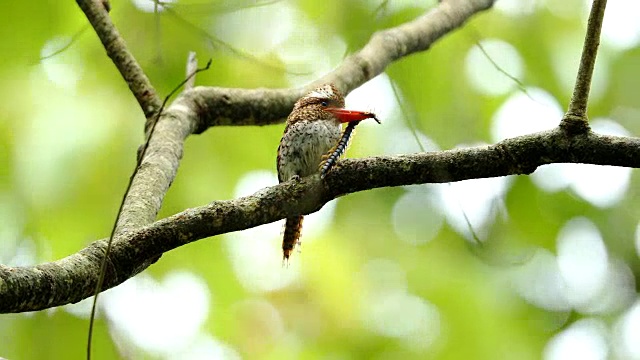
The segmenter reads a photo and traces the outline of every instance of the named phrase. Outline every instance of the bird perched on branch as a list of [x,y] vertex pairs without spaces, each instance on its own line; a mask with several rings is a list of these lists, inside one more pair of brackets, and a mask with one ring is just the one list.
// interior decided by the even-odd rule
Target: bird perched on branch
[[[278,147],[277,160],[277,167],[279,183],[319,173],[322,169],[323,176],[344,151],[350,135],[354,127],[362,120],[372,118],[379,122],[375,115],[369,112],[346,110],[343,96],[333,84],[326,84],[310,92],[298,100],[287,120],[283,136]],[[299,244],[303,219],[301,215],[286,218],[282,247],[283,251],[283,260],[287,262],[294,247]],[[342,128],[341,123],[350,123],[344,133],[344,139],[341,140]]]

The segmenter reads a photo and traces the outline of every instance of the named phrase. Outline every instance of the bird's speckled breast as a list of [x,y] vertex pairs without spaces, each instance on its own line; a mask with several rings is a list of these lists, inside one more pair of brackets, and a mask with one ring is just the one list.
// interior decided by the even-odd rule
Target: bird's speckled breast
[[291,125],[283,136],[278,152],[278,173],[280,182],[286,181],[295,175],[302,177],[308,176],[318,172],[322,156],[328,153],[336,144],[340,140],[341,130],[340,122],[335,121],[299,121]]

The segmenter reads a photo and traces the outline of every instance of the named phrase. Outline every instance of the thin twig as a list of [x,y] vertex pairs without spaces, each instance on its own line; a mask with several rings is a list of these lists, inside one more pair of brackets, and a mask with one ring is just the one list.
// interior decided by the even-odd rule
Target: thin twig
[[101,41],[107,53],[123,77],[139,104],[147,119],[152,118],[161,106],[161,102],[154,88],[138,63],[132,54],[128,49],[125,42],[122,38],[111,20],[108,12],[105,8],[105,3],[92,0],[75,0],[85,14]]
[[121,201],[107,244],[104,256],[101,262],[98,279],[96,286],[95,293],[92,305],[88,334],[86,359],[91,360],[91,350],[93,327],[98,297],[103,284],[107,261],[109,257],[112,246],[113,240],[124,205],[134,180],[139,170],[147,150],[157,124],[163,109],[170,98],[174,94],[193,77],[199,72],[209,69],[212,61],[211,58],[204,68],[197,69],[187,76],[188,77],[172,90],[170,94],[166,96],[160,108],[151,124],[151,126],[144,144],[140,152],[136,166],[129,180],[128,184]]
[[606,6],[607,0],[594,0],[592,6],[588,22],[586,34],[579,68],[573,94],[569,106],[568,115],[581,118],[585,123],[587,120],[586,113],[589,94],[600,38],[601,29]]
[[40,63],[45,60],[53,57],[63,52],[69,48],[78,41],[82,34],[83,35],[85,31],[89,29],[89,24],[85,24],[83,27],[71,36],[67,43],[58,49],[49,54],[42,56],[38,59]]
[[537,102],[530,94],[527,90],[524,83],[516,77],[512,75],[504,69],[498,64],[495,61],[488,53],[482,44],[480,40],[476,39],[475,42],[476,45],[486,58],[492,65],[496,70],[508,78],[516,84],[519,90],[523,93],[532,101]]

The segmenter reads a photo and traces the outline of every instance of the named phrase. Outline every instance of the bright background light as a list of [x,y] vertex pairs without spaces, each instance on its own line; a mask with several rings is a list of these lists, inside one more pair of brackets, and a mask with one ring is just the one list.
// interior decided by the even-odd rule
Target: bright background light
[[[219,359],[264,358],[487,359],[640,358],[637,336],[640,320],[636,281],[640,253],[639,182],[632,169],[582,164],[555,164],[542,166],[529,175],[379,189],[342,196],[305,218],[300,252],[295,251],[287,267],[282,265],[282,221],[194,242],[165,254],[151,268],[100,296],[94,357],[98,358]],[[0,2],[3,13],[0,70],[0,263],[9,266],[28,266],[62,258],[107,235],[143,138],[143,115],[91,28],[78,35],[85,23],[75,3]],[[358,127],[346,157],[388,156],[486,146],[511,138],[556,128],[565,111],[574,85],[591,0],[498,0],[492,9],[471,19],[465,26],[435,43],[429,50],[397,61],[346,97],[347,108],[375,112],[383,122],[363,121]],[[139,0],[114,4],[110,15],[161,96],[168,94],[183,77],[187,51],[196,50],[202,64],[212,57],[212,69],[197,75],[198,85],[240,88],[279,88],[305,85],[325,75],[363,46],[373,33],[416,18],[441,3],[437,1],[172,1],[156,15],[152,1]],[[158,219],[214,201],[248,196],[278,183],[274,159],[284,125],[268,126],[218,126],[188,138],[178,174],[163,203]],[[594,133],[635,137],[640,130],[637,95],[639,27],[637,1],[609,0],[590,98],[589,119]],[[82,358],[91,298],[80,302],[41,312],[3,316],[0,320],[0,357],[21,359]],[[453,164],[438,171],[456,171]],[[58,55],[47,57],[71,44]]]

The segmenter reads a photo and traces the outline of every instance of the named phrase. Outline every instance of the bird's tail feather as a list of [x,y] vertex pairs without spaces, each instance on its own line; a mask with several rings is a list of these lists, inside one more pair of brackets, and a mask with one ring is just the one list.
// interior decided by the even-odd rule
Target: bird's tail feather
[[302,228],[303,215],[286,218],[285,227],[282,246],[283,252],[283,261],[287,262],[295,246],[299,244],[300,237]]

